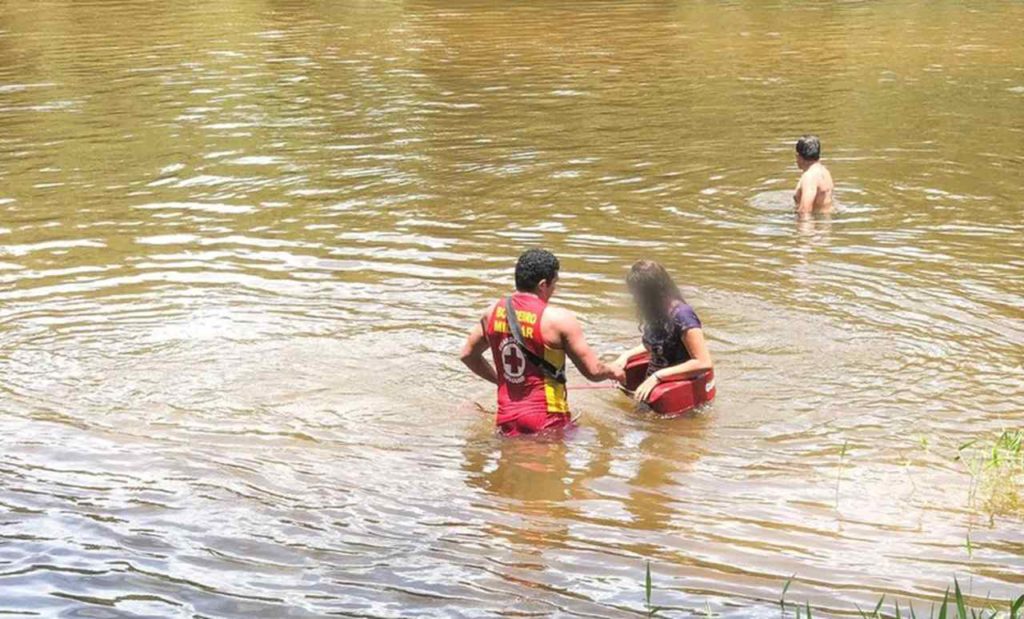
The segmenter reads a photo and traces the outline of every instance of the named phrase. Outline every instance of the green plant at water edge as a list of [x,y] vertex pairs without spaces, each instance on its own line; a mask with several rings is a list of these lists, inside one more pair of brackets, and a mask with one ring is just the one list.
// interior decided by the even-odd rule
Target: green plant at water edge
[[802,619],[802,612],[805,611],[806,619],[812,619],[813,618],[811,607],[809,606],[809,602],[805,602],[805,605],[802,609],[798,604],[796,607],[796,619]]
[[[990,601],[986,601],[986,608],[981,609],[971,608],[961,589],[959,582],[955,578],[953,597],[951,601],[948,588],[936,614],[934,604],[927,616],[930,619],[1024,619],[1021,612],[1024,608],[1024,595],[1012,600],[1001,610],[992,605]],[[905,613],[898,600],[894,600],[891,614],[883,610],[886,596],[883,595],[871,611],[865,611],[857,607],[857,611],[862,619],[883,619],[887,618],[902,619],[917,619],[918,615],[912,604],[908,603]],[[806,604],[806,617],[811,618],[811,607]],[[799,611],[796,617],[801,617]]]
[[710,605],[710,601],[705,601],[705,606],[701,612],[701,616],[708,618],[718,617],[718,614],[713,612]]
[[785,582],[780,596],[779,603],[780,609],[782,616],[785,616],[786,607],[785,598],[786,594],[790,587],[795,577],[795,574]]
[[857,609],[861,617],[868,618],[881,618],[880,612],[885,600],[885,594],[879,600],[873,611],[870,614],[866,613],[857,606]]
[[[958,579],[954,579],[953,594],[952,601],[950,597],[950,590],[947,588],[937,614],[933,603],[927,619],[1024,619],[1024,594],[1011,600],[1001,609],[994,605],[990,599],[986,599],[984,608],[972,608],[961,588]],[[908,602],[905,611],[897,598],[893,600],[892,612],[884,611],[886,596],[882,595],[875,606],[871,611],[864,611],[858,605],[856,609],[862,619],[918,619],[913,603]],[[653,589],[650,561],[646,565],[646,571],[644,587],[645,595],[645,611],[648,618],[660,617],[665,608],[653,605],[652,599]],[[789,605],[786,600],[786,596],[795,578],[795,574],[784,583],[778,602],[782,617],[786,618]],[[814,613],[808,601],[803,604],[792,604],[797,619],[812,619]],[[704,612],[705,617],[715,616],[707,603]]]
[[652,605],[652,590],[653,592],[650,561],[646,561],[645,588],[645,609],[648,618],[652,618],[658,616],[663,609],[660,607]]
[[840,487],[844,463],[845,457],[847,453],[849,440],[845,440],[840,452],[840,460],[837,474],[837,478],[835,496],[835,508],[838,510],[840,493]]
[[970,503],[980,503],[988,511],[995,514],[1024,514],[1024,430],[1003,431],[990,445],[976,440],[970,441],[959,446],[956,459],[962,463],[971,475],[972,481],[969,497]]

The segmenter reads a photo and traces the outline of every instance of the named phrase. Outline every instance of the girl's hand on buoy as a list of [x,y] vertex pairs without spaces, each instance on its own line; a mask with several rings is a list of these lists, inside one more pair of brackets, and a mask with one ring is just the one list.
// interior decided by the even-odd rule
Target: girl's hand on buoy
[[645,402],[648,398],[653,390],[660,381],[656,373],[648,377],[634,392],[634,398],[640,402]]

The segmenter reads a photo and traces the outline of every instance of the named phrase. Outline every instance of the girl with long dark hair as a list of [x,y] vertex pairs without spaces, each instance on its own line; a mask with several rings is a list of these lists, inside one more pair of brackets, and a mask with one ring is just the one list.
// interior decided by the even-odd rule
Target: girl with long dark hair
[[642,336],[642,344],[622,354],[615,364],[623,367],[630,358],[645,351],[650,354],[650,363],[646,380],[635,390],[634,397],[639,401],[644,402],[658,383],[671,377],[694,374],[712,369],[713,364],[705,342],[701,323],[692,307],[685,302],[672,278],[662,265],[654,261],[642,260],[634,264],[627,275],[626,282],[635,303]]

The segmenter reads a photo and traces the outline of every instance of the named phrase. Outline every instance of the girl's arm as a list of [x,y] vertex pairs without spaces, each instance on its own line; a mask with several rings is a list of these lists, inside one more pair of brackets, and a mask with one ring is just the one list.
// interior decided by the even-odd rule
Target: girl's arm
[[701,328],[690,328],[683,335],[683,343],[692,359],[677,365],[662,369],[654,374],[663,380],[672,377],[705,371],[713,368],[713,363],[707,348],[705,339]]
[[625,365],[631,357],[646,352],[645,345],[641,344],[633,348],[629,349],[621,354],[615,362],[618,365]]
[[711,369],[713,365],[701,328],[690,328],[684,334],[682,340],[691,357],[688,361],[659,370],[647,378],[637,389],[634,393],[634,398],[638,401],[646,401],[650,394],[658,383],[671,377],[690,374]]

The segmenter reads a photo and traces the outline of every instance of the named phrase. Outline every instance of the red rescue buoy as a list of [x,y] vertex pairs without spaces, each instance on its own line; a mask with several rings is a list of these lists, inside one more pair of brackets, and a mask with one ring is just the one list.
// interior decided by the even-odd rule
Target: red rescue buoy
[[[664,415],[681,415],[713,400],[716,393],[715,378],[713,369],[693,375],[673,377],[663,380],[652,390],[647,403],[654,412]],[[649,353],[641,353],[630,358],[625,367],[626,381],[621,388],[630,395],[646,379],[649,363]]]

